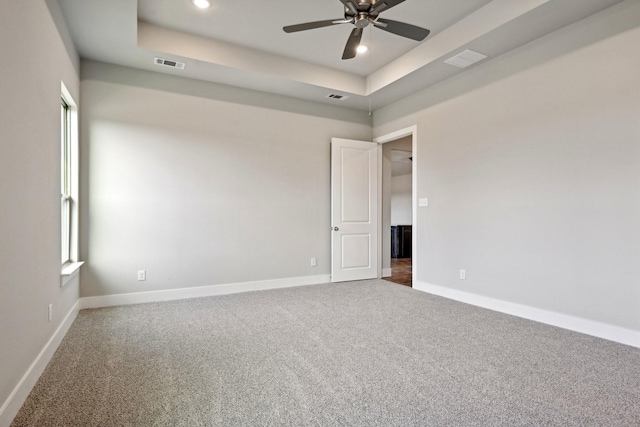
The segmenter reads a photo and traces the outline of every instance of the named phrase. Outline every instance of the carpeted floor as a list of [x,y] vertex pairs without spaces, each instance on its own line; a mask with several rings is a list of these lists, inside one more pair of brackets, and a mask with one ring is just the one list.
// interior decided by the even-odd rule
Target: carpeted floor
[[17,426],[418,426],[640,426],[640,350],[623,345],[462,304],[380,280],[369,281],[311,286],[206,298],[82,311],[12,425]]

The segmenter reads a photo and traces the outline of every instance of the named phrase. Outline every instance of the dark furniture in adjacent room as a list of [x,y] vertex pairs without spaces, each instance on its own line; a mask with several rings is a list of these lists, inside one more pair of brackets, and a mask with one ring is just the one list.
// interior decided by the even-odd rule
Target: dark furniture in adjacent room
[[396,226],[391,226],[391,258],[412,258],[412,225],[398,225]]

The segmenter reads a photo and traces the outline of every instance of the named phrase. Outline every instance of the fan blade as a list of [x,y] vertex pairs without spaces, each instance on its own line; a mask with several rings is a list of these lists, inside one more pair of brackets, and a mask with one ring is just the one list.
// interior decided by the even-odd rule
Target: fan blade
[[406,0],[380,0],[372,6],[370,10],[370,14],[376,15],[382,12],[382,11],[387,10],[405,1]]
[[348,23],[352,22],[347,20],[341,19],[336,19],[332,20],[317,21],[299,24],[282,27],[286,33],[290,33],[302,31],[319,28],[335,25]]
[[357,53],[357,49],[360,43],[362,36],[363,32],[363,28],[354,28],[348,40],[343,53],[342,60],[350,59],[355,57]]
[[358,14],[358,10],[359,11],[356,3],[352,0],[340,0],[342,4],[354,14]]
[[388,32],[418,41],[424,40],[429,34],[430,30],[402,22],[379,18],[372,22],[376,27]]

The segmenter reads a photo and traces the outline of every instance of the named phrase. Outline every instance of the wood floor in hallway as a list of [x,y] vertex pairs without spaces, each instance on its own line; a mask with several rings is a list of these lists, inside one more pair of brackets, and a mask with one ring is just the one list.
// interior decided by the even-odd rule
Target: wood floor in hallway
[[392,276],[383,279],[399,284],[411,287],[412,285],[412,258],[404,258],[396,259],[392,258],[391,261]]

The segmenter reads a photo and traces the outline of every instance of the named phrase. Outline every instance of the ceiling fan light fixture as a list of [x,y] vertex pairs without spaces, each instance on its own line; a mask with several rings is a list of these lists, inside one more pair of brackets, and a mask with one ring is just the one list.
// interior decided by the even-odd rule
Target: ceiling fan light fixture
[[209,0],[192,0],[192,3],[197,7],[201,9],[205,9],[210,7],[211,5],[211,4]]
[[370,24],[374,27],[396,35],[418,41],[424,40],[429,34],[430,30],[406,23],[387,19],[380,18],[379,14],[404,2],[405,0],[338,0],[343,4],[344,20],[338,19],[308,22],[294,25],[283,26],[283,32],[292,33],[343,24],[352,24],[354,27],[348,39],[342,56],[343,60],[352,59],[359,53],[365,53],[358,49],[364,29]]
[[368,47],[364,45],[359,45],[357,48],[357,52],[363,54],[361,53],[366,53],[368,51]]

